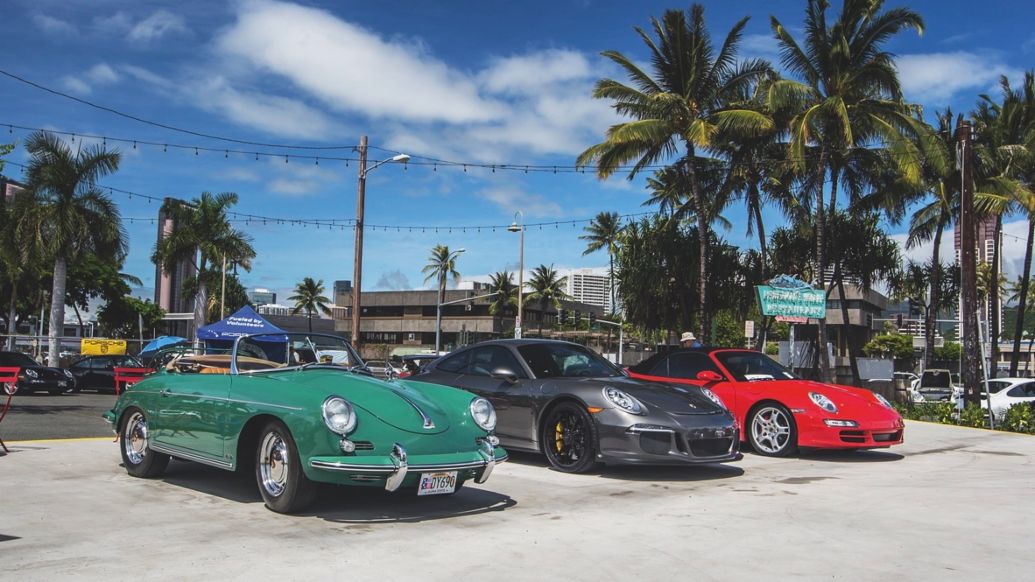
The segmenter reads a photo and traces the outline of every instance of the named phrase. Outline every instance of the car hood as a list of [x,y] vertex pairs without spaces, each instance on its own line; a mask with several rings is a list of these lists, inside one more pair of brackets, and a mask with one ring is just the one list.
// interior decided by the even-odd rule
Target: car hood
[[610,386],[626,392],[651,409],[669,414],[681,415],[718,413],[725,411],[704,395],[698,387],[687,385],[673,385],[633,379],[624,376],[611,378],[582,378],[568,380],[586,384],[593,384],[601,388]]
[[[781,392],[797,392],[807,399],[809,392],[821,393],[833,401],[841,412],[850,407],[876,407],[887,411],[887,408],[880,404],[872,392],[865,389],[848,386],[822,383],[809,380],[794,379],[796,380],[777,380],[756,382],[760,388]],[[749,386],[756,383],[748,383]]]
[[343,389],[336,392],[357,407],[376,417],[383,422],[401,430],[418,434],[435,434],[443,432],[448,429],[450,425],[448,416],[442,408],[420,391],[400,383],[391,383],[360,375],[352,375]]
[[33,370],[38,374],[40,379],[58,379],[67,380],[68,378],[62,369],[58,368],[42,366],[26,366],[21,368],[24,370]]

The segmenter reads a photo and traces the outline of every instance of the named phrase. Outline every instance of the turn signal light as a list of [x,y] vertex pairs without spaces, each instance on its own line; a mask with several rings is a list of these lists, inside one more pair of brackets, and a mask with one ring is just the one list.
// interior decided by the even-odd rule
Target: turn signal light
[[604,410],[603,408],[599,407],[595,407],[589,406],[588,408],[587,406],[587,411],[592,414],[598,413]]

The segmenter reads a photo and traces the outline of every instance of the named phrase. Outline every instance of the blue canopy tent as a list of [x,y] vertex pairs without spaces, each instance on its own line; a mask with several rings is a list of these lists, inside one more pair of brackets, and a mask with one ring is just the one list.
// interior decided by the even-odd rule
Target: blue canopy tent
[[199,339],[205,341],[207,347],[226,349],[232,348],[234,341],[241,336],[257,334],[269,334],[274,337],[264,338],[263,343],[283,343],[287,342],[287,336],[278,335],[287,333],[262,318],[252,307],[246,305],[236,312],[222,320],[199,328],[197,334]]
[[138,355],[141,357],[148,357],[159,350],[165,347],[180,344],[189,344],[189,340],[183,337],[171,336],[161,336],[156,338],[144,346]]

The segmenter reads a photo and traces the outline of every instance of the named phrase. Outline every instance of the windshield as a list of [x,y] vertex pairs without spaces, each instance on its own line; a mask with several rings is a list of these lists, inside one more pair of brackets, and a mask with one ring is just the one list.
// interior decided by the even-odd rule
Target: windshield
[[744,352],[730,351],[728,352],[717,352],[715,356],[729,372],[736,381],[743,382],[796,379],[795,375],[766,355],[758,352]]
[[529,367],[537,378],[572,377],[615,377],[624,375],[622,371],[606,360],[595,353],[581,346],[566,344],[547,344],[531,344],[518,347],[518,351]]
[[17,352],[2,352],[0,355],[0,366],[17,367],[34,367],[40,365],[27,355]]
[[281,333],[283,334],[267,334],[243,337],[237,342],[234,353],[236,367],[239,372],[249,372],[274,369],[307,367],[313,365],[339,366],[350,369],[364,366],[363,362],[345,339],[335,336],[316,334]]

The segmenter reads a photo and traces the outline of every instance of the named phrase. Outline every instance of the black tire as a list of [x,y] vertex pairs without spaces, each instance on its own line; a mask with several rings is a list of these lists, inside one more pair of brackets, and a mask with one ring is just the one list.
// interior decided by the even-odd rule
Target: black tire
[[147,443],[147,419],[143,412],[135,408],[130,408],[124,412],[119,434],[119,443],[124,467],[131,476],[142,478],[151,478],[159,476],[164,472],[170,459],[168,455],[156,452],[150,449]]
[[774,457],[785,457],[796,453],[798,449],[798,437],[796,424],[792,415],[786,407],[776,402],[766,402],[756,407],[751,413],[745,424],[748,441],[754,451],[760,455]]
[[585,473],[594,469],[597,464],[596,456],[597,450],[597,432],[595,424],[587,411],[580,405],[571,401],[559,403],[547,410],[540,437],[541,447],[551,466],[558,471],[569,473]]
[[255,474],[257,485],[267,507],[273,511],[280,513],[290,513],[303,509],[313,501],[319,486],[307,478],[302,468],[296,446],[290,433],[284,424],[278,421],[269,421],[260,432],[256,447]]

